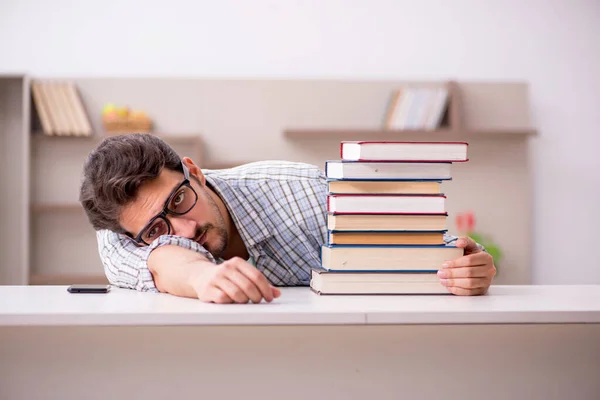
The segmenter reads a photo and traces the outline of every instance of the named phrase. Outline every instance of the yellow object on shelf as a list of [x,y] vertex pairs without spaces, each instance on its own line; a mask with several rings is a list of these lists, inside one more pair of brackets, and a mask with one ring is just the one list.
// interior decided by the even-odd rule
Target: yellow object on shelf
[[152,129],[152,121],[145,112],[136,110],[130,111],[128,107],[116,107],[110,104],[103,108],[102,119],[104,127],[107,134],[111,135],[131,133],[150,133]]

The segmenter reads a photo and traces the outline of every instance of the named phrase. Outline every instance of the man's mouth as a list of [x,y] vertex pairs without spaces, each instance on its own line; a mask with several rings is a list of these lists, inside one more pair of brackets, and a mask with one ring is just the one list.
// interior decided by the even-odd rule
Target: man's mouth
[[208,230],[204,231],[196,241],[198,243],[203,246],[205,244],[207,236],[207,231]]

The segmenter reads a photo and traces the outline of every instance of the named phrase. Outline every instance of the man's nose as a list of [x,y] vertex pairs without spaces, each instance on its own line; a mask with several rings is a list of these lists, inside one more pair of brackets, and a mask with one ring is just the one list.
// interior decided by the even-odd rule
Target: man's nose
[[173,216],[169,216],[169,221],[171,225],[174,232],[170,234],[183,237],[193,239],[195,235],[196,231],[196,224],[193,220],[182,217]]

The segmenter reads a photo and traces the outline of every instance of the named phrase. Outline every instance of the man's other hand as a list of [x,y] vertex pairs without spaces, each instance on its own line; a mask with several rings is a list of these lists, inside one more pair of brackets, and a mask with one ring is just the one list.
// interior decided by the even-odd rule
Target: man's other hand
[[223,304],[234,303],[247,303],[250,301],[257,304],[263,300],[270,302],[281,295],[281,291],[277,288],[270,285],[263,273],[244,260],[237,256],[218,265],[215,265],[205,269],[197,278],[194,283],[194,288],[200,300],[207,302]]
[[496,274],[496,269],[491,255],[486,252],[482,251],[472,239],[468,237],[464,237],[457,240],[456,246],[464,249],[464,255],[454,260],[446,262],[438,272],[442,285],[446,286],[447,290],[456,295],[484,295],[488,290],[493,278]]

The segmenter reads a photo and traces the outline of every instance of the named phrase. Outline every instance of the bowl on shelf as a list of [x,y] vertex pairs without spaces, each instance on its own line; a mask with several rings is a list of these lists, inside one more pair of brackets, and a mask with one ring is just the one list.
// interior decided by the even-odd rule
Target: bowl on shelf
[[152,129],[152,121],[146,113],[142,111],[131,111],[126,107],[117,108],[111,105],[105,107],[102,114],[102,121],[105,132],[109,135],[125,134],[130,133],[150,133]]

